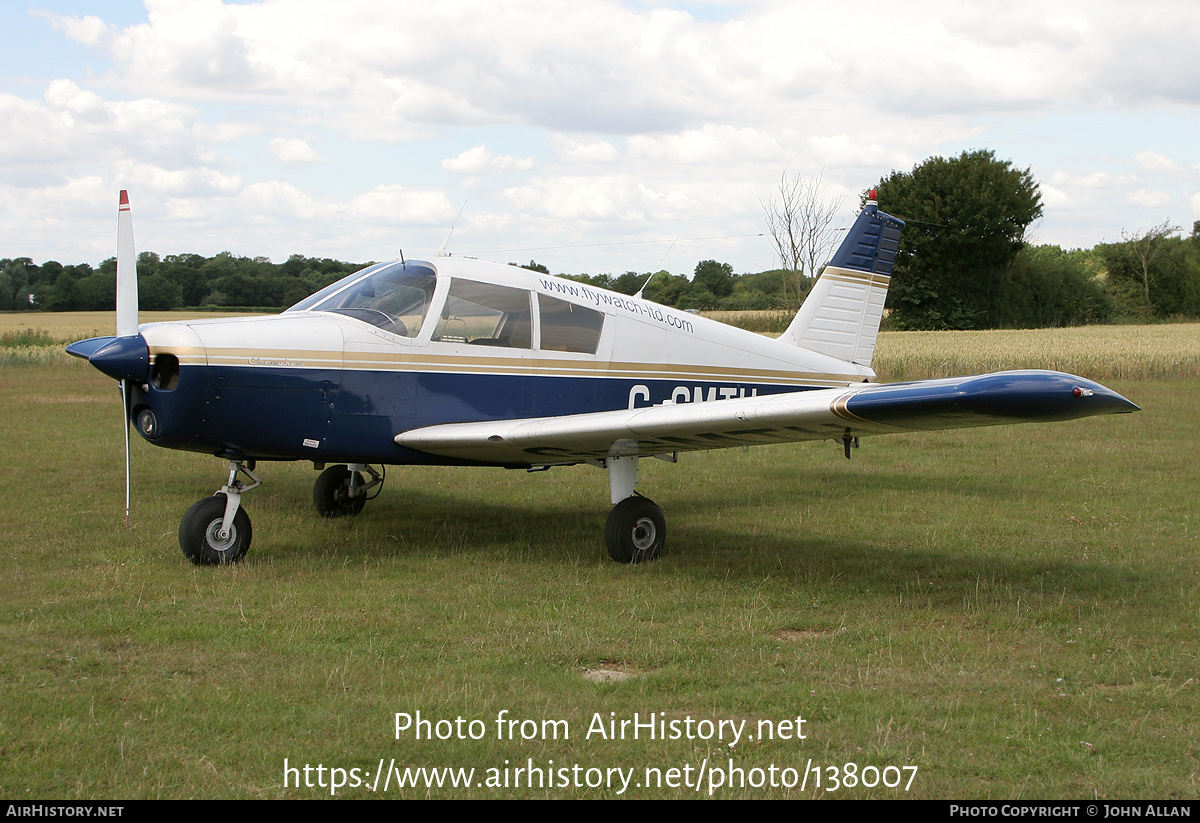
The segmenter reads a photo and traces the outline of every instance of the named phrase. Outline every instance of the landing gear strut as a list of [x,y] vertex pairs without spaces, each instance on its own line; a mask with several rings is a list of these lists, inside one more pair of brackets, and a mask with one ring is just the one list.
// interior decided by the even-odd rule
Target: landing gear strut
[[638,456],[623,456],[604,459],[604,465],[609,475],[611,500],[615,504],[607,520],[605,530],[605,542],[611,558],[620,563],[641,563],[657,558],[665,544],[666,531],[664,513],[654,502],[634,492],[638,474]]
[[[230,471],[227,483],[213,496],[198,501],[184,515],[179,526],[179,542],[183,552],[195,565],[223,565],[239,561],[248,550],[252,539],[251,519],[240,505],[241,495],[259,486],[261,482],[246,465],[235,461],[229,461]],[[244,473],[252,482],[248,485],[237,478],[238,473]]]

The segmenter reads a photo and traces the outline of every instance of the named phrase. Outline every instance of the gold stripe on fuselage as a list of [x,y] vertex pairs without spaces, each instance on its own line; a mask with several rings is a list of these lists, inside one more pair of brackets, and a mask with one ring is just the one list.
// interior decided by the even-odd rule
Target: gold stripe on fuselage
[[862,374],[829,374],[772,369],[578,360],[562,360],[540,357],[532,351],[529,357],[481,356],[438,354],[425,349],[411,352],[338,352],[294,349],[188,348],[151,346],[151,357],[165,350],[180,359],[181,365],[212,365],[254,368],[346,369],[365,371],[390,371],[403,372],[420,370],[443,373],[485,374],[681,381],[700,380],[711,382],[749,382],[788,385],[799,383],[832,387],[861,382]]

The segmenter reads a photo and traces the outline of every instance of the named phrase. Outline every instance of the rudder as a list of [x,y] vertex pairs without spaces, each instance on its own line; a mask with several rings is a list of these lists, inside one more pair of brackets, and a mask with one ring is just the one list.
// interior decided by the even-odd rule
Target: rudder
[[879,211],[873,197],[866,204],[794,319],[779,340],[845,361],[868,367],[872,360],[903,221]]

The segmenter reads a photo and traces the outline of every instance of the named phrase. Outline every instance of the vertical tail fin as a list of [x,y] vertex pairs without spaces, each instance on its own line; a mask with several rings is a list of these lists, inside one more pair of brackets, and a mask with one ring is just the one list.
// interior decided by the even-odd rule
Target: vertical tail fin
[[871,197],[780,340],[849,362],[869,367],[874,351],[903,221],[879,211],[872,192]]

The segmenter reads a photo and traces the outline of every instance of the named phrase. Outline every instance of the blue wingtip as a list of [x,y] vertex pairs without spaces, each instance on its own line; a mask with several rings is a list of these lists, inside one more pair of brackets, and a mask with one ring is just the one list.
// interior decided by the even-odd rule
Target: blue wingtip
[[1029,370],[1004,372],[980,376],[964,382],[959,387],[959,402],[963,407],[979,413],[1001,418],[1037,420],[1064,420],[1101,414],[1128,413],[1141,409],[1116,392],[1096,382],[1073,375],[1057,372]]
[[1059,372],[1024,370],[961,377],[878,385],[855,395],[846,403],[850,412],[870,422],[927,430],[1008,423],[1065,421],[1094,415],[1139,412],[1137,406],[1119,394],[1091,380]]

